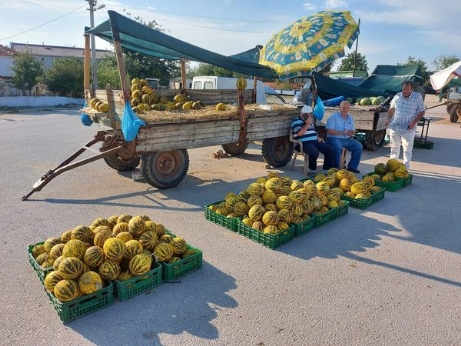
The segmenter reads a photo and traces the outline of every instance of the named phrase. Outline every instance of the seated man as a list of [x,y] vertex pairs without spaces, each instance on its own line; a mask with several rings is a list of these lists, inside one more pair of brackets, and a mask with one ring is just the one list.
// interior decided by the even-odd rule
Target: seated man
[[356,173],[360,173],[358,166],[360,162],[363,147],[362,144],[353,138],[355,134],[355,124],[353,118],[349,113],[350,105],[349,101],[344,100],[340,104],[339,111],[332,113],[329,117],[326,124],[327,136],[327,143],[335,148],[335,157],[334,164],[336,168],[340,168],[340,159],[343,148],[351,152],[351,158],[347,166],[347,170]]
[[320,151],[324,156],[323,168],[325,171],[333,167],[334,167],[334,148],[328,144],[324,143],[323,139],[319,138],[314,126],[314,120],[312,107],[306,105],[301,110],[300,116],[292,122],[291,128],[294,138],[302,142],[302,151],[309,155],[309,164],[308,166],[311,173],[315,172],[317,168],[317,160]]

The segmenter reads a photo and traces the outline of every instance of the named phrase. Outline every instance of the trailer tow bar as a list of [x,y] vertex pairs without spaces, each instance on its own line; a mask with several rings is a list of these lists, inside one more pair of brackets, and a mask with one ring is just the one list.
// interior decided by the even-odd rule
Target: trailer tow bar
[[[101,152],[98,152],[91,148],[90,147],[96,143],[105,140],[105,131],[99,131],[95,136],[95,138],[83,146],[73,154],[67,159],[60,164],[55,168],[51,170],[46,173],[33,185],[33,189],[26,195],[21,198],[22,202],[23,201],[27,200],[34,192],[39,191],[53,179],[64,172],[83,165],[97,160],[104,157],[109,156],[115,153],[123,147],[119,146],[109,149]],[[97,154],[79,161],[73,162],[76,158],[87,150],[98,153]]]

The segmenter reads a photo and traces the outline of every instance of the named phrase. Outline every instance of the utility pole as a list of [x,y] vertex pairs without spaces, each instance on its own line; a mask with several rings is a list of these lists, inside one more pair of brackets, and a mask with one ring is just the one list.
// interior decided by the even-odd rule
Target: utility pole
[[[93,91],[97,89],[98,88],[97,69],[96,51],[95,42],[95,37],[92,33],[90,36],[91,40],[91,65],[92,85]],[[94,11],[95,11],[102,8],[106,5],[102,5],[96,8],[97,2],[97,0],[84,0],[89,3],[90,19],[90,28],[94,28]]]

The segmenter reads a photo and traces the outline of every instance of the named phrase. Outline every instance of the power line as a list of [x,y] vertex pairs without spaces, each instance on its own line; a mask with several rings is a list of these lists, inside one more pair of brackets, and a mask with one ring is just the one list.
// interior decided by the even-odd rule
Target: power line
[[50,21],[35,27],[19,33],[5,38],[1,39],[0,40],[1,41],[7,40],[14,37],[27,33],[44,26],[54,22],[86,6],[87,5],[84,5],[77,8],[54,19]]

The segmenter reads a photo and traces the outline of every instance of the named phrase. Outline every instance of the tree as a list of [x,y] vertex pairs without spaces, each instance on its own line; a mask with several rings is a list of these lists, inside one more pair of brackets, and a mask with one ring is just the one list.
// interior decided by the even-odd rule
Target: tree
[[406,62],[402,63],[398,63],[396,64],[401,66],[410,65],[419,65],[421,73],[421,76],[423,80],[423,85],[429,78],[430,72],[428,72],[427,66],[425,62],[424,61],[420,59],[416,59],[415,57],[409,56]]
[[449,55],[441,55],[436,58],[432,63],[436,66],[436,71],[439,71],[461,60],[461,58],[453,54]]
[[111,56],[105,56],[102,61],[98,65],[97,71],[98,77],[98,83],[104,87],[109,83],[112,89],[121,89],[120,77],[116,60],[115,55]]
[[13,56],[13,64],[12,70],[13,74],[11,84],[14,88],[21,89],[23,95],[25,95],[27,89],[29,92],[36,86],[39,81],[39,78],[43,76],[43,65],[29,52],[24,53],[20,53]]
[[84,69],[83,62],[76,58],[73,57],[69,58],[65,58],[55,59],[51,68],[45,72],[45,83],[50,91],[56,93],[60,96],[77,97],[83,97],[83,81]]
[[338,71],[368,71],[367,60],[366,62],[366,57],[360,53],[352,52],[348,54],[341,60],[341,62]]

